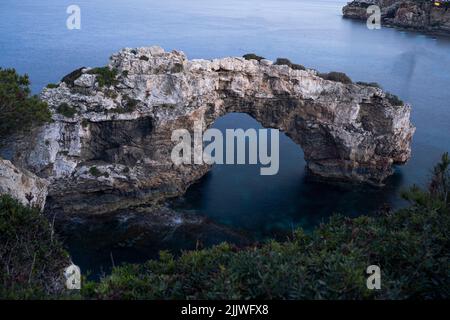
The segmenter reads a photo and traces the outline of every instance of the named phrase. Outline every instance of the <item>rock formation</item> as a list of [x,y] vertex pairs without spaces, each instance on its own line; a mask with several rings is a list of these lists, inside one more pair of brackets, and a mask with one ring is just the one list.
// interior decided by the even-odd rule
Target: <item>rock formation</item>
[[356,19],[367,20],[368,16],[367,9],[370,5],[376,5],[380,7],[381,11],[381,17],[383,25],[399,27],[429,33],[450,36],[450,2],[445,2],[439,7],[434,5],[434,1],[428,0],[356,0],[347,4],[343,9],[343,13],[344,17]]
[[36,207],[42,210],[44,207],[47,195],[48,182],[44,179],[38,177],[26,170],[17,168],[9,161],[0,158],[0,194],[8,194],[22,203],[27,206]]
[[214,60],[188,60],[181,51],[166,52],[158,47],[123,50],[113,55],[107,68],[81,68],[66,76],[57,88],[44,89],[40,98],[47,101],[53,113],[53,122],[35,131],[31,138],[21,143],[11,143],[2,150],[7,150],[14,162],[51,181],[48,200],[53,208],[59,207],[70,213],[103,213],[141,203],[161,200],[183,194],[188,186],[203,176],[209,169],[209,165],[175,165],[169,158],[175,143],[171,141],[172,130],[183,128],[191,130],[195,121],[203,121],[205,129],[210,127],[216,119],[230,112],[246,112],[267,127],[280,129],[303,148],[309,171],[314,175],[322,178],[379,184],[392,173],[392,165],[405,163],[410,157],[410,143],[415,129],[410,122],[410,108],[378,88],[366,85],[338,82],[322,79],[315,70],[295,70],[286,65],[275,65],[269,60],[246,60],[242,58],[226,58]]

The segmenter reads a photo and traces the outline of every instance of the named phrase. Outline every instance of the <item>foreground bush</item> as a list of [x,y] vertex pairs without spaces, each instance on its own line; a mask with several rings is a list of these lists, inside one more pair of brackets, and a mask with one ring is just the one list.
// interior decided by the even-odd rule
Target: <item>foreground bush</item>
[[[415,187],[403,194],[404,198],[411,202],[411,207],[394,212],[386,210],[373,217],[362,216],[354,219],[338,216],[333,216],[328,223],[320,225],[311,235],[299,229],[285,242],[272,241],[255,247],[240,249],[228,244],[223,244],[209,249],[185,252],[181,257],[175,258],[167,252],[162,252],[159,260],[152,260],[142,264],[126,265],[114,268],[112,274],[97,282],[82,282],[82,291],[78,293],[63,291],[62,272],[69,263],[69,258],[53,234],[49,222],[36,210],[25,207],[8,196],[0,196],[0,298],[75,298],[98,299],[303,299],[437,299],[450,297],[450,177],[449,173],[450,159],[446,153],[434,170],[428,191]],[[366,270],[369,265],[378,265],[381,269],[381,290],[368,290],[366,284],[367,277]]]
[[[309,235],[300,230],[296,231],[287,242],[281,243],[273,241],[261,246],[241,250],[225,244],[205,250],[187,252],[177,259],[163,251],[159,261],[152,261],[139,265],[127,265],[115,268],[111,274],[99,283],[88,283],[82,293],[89,298],[114,299],[234,299],[372,299],[376,298],[393,299],[430,299],[450,297],[450,216],[448,191],[450,185],[448,156],[444,156],[441,163],[436,167],[429,190],[423,191],[416,187],[403,194],[412,203],[411,207],[394,213],[387,210],[376,217],[363,216],[353,219],[336,216]],[[365,269],[370,265],[378,265],[381,269],[381,290],[367,290]]]
[[4,69],[0,68],[0,140],[10,134],[20,131],[28,130],[34,125],[38,125],[50,121],[51,114],[46,103],[39,100],[37,96],[31,96],[29,87],[30,83],[27,75],[18,75],[14,69]]
[[39,298],[59,295],[63,293],[64,287],[63,271],[70,264],[68,255],[63,249],[53,232],[48,220],[36,209],[26,207],[10,197],[5,195],[0,197],[0,299],[11,298],[15,299],[30,298]]

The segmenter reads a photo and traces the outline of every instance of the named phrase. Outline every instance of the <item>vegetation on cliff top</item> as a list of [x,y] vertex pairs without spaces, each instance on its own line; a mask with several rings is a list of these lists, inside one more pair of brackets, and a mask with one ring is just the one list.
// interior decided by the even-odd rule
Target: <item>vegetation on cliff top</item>
[[360,81],[356,82],[356,84],[364,86],[374,87],[377,88],[382,89],[381,85],[376,82],[367,82]]
[[306,69],[303,65],[292,63],[289,59],[285,58],[277,58],[277,59],[274,64],[277,65],[286,65],[295,70],[306,70]]
[[100,87],[109,86],[113,85],[117,83],[116,79],[118,74],[116,69],[110,69],[110,68],[106,66],[107,67],[102,67],[94,68],[88,71],[88,74],[93,74],[97,76],[97,80]]
[[13,69],[4,69],[0,68],[0,139],[5,138],[6,136],[17,132],[29,130],[34,125],[39,125],[51,120],[51,114],[46,103],[42,101],[36,96],[31,96],[30,84],[28,75],[20,75]]
[[[100,87],[111,86],[117,84],[117,79],[118,73],[116,69],[111,69],[107,66],[104,67],[99,67],[93,68],[87,71],[87,75],[88,74],[96,75],[96,79]],[[87,68],[83,67],[73,71],[67,75],[62,78],[61,82],[65,82],[69,86],[74,86],[74,81],[78,79],[83,73],[83,70]]]
[[265,57],[259,56],[253,53],[250,53],[248,54],[243,55],[243,58],[247,60],[255,60],[260,61],[266,58],[263,58]]
[[62,82],[66,83],[68,86],[72,86],[74,85],[74,81],[80,77],[83,73],[83,69],[85,69],[84,66],[73,71],[62,78],[61,81]]
[[54,89],[59,87],[59,85],[54,83],[51,83],[47,84],[46,88],[50,89]]
[[[327,73],[322,73],[318,72],[317,76],[325,80],[343,83],[344,84],[352,84],[353,82],[351,78],[346,74],[342,72],[331,71]],[[307,70],[303,65],[299,64],[292,63],[289,59],[285,58],[277,58],[273,65],[286,65],[295,70]],[[386,98],[392,105],[397,106],[401,106],[405,104],[399,97],[394,94],[387,92],[386,94]],[[365,86],[375,87],[381,89],[383,88],[376,82],[365,82],[359,81],[354,84]],[[246,60],[255,60],[260,61],[265,58],[257,55],[253,53],[250,53],[243,56]]]
[[404,105],[404,103],[397,95],[390,93],[386,93],[386,97],[391,104],[395,106],[400,106]]
[[318,76],[326,80],[327,80],[344,83],[345,84],[351,84],[352,82],[351,78],[345,74],[346,73],[331,71],[333,72],[325,73],[319,73]]
[[57,107],[56,111],[60,114],[66,117],[71,118],[77,113],[77,110],[73,107],[72,107],[68,104],[64,102]]
[[[292,63],[289,59],[285,58],[277,58],[277,59],[274,63],[274,65],[286,65],[295,70],[306,70],[306,69],[303,65]],[[249,53],[244,55],[243,58],[247,60],[253,60],[260,61],[266,58],[259,56],[253,53]]]

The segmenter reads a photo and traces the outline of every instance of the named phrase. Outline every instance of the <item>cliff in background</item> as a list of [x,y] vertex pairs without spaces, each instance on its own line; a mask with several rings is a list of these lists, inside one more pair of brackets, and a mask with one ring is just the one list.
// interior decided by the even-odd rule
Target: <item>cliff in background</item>
[[343,9],[343,15],[347,18],[366,20],[368,19],[367,8],[371,5],[376,5],[380,7],[382,16],[382,24],[388,26],[392,26],[440,35],[450,36],[450,3],[444,4],[438,7],[434,5],[434,1],[424,0],[416,0],[412,1],[406,0],[356,0],[347,4]]

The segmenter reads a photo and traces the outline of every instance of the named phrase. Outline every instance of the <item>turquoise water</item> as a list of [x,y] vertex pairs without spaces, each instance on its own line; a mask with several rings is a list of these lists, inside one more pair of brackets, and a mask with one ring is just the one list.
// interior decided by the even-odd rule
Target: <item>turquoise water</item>
[[[407,165],[398,168],[385,187],[380,189],[326,184],[309,181],[305,175],[302,150],[285,136],[281,138],[281,169],[277,176],[260,176],[258,166],[215,166],[209,174],[189,189],[186,195],[176,203],[176,207],[192,213],[206,216],[216,223],[242,230],[257,240],[277,235],[298,225],[310,229],[336,212],[354,216],[371,213],[385,203],[397,208],[403,204],[399,197],[399,191],[414,183],[422,185],[426,182],[432,167],[444,151],[450,150],[450,40],[385,28],[378,30],[368,30],[363,23],[342,19],[341,8],[346,1],[299,0],[295,1],[279,0],[260,1],[170,0],[161,1],[139,0],[118,1],[108,0],[77,0],[82,16],[82,29],[70,31],[65,28],[66,9],[73,1],[1,0],[0,5],[0,66],[15,68],[30,75],[34,92],[39,92],[47,83],[56,82],[64,75],[78,67],[104,65],[110,54],[124,47],[159,45],[168,50],[182,50],[191,58],[211,58],[240,55],[253,52],[271,59],[286,57],[298,63],[323,71],[344,71],[355,81],[374,81],[413,105],[412,120],[417,127],[413,145],[413,157]],[[90,256],[103,254],[109,258],[109,252],[115,250],[114,238],[93,253],[68,236],[68,242],[77,259],[89,260]],[[215,126],[222,129],[260,127],[257,122],[245,115],[231,114],[218,120]],[[136,253],[141,258],[153,255],[159,244]],[[137,260],[133,254],[118,253],[118,260],[128,261]],[[178,242],[174,241],[169,249],[178,250]]]

